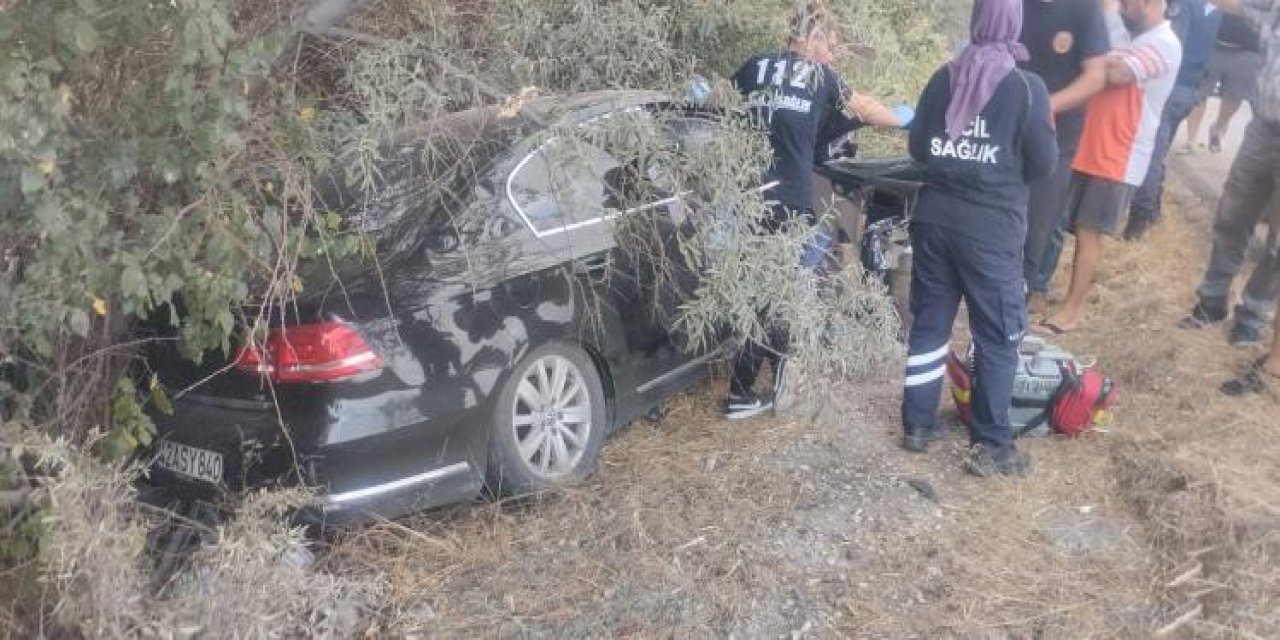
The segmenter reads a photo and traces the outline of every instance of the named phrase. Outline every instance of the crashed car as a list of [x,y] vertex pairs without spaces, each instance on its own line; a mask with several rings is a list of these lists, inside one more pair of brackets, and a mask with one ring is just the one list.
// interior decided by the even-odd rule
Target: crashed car
[[[386,517],[474,498],[486,486],[503,495],[543,491],[581,477],[592,468],[607,434],[704,376],[718,349],[691,354],[677,344],[655,307],[650,266],[618,248],[614,229],[627,216],[644,216],[662,230],[673,230],[684,206],[679,195],[655,189],[623,194],[635,180],[620,180],[625,164],[602,149],[567,148],[550,131],[594,122],[614,114],[665,114],[673,144],[713,126],[706,114],[687,113],[659,93],[604,92],[531,100],[514,114],[492,107],[455,113],[398,136],[378,168],[380,180],[375,190],[348,189],[335,179],[322,200],[375,243],[377,260],[327,265],[305,280],[308,288],[289,304],[243,310],[270,329],[229,355],[208,352],[196,365],[171,341],[155,343],[146,360],[172,400],[172,413],[154,415],[159,431],[147,480],[150,489],[172,499],[212,501],[252,488],[302,485],[318,488],[320,504],[314,515],[328,524]],[[440,185],[432,165],[464,159],[469,167]]]

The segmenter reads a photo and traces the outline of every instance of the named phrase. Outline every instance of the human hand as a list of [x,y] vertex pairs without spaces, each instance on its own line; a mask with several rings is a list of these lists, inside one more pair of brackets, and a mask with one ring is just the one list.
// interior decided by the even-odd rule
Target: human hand
[[912,106],[905,104],[900,104],[892,107],[891,111],[899,123],[900,128],[904,129],[908,129],[914,120],[915,116],[915,110]]

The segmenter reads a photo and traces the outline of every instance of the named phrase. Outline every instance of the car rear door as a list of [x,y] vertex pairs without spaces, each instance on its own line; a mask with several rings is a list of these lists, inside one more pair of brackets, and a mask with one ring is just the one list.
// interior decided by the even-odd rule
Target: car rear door
[[670,317],[670,305],[664,312],[653,295],[652,265],[636,259],[637,253],[618,246],[617,229],[622,217],[651,215],[668,229],[673,228],[665,208],[671,201],[634,203],[625,192],[624,176],[635,169],[589,140],[590,136],[569,136],[553,137],[521,159],[508,180],[509,196],[518,216],[528,225],[547,251],[559,254],[577,286],[579,335],[573,337],[592,345],[608,363],[618,403],[618,416],[623,421],[654,404],[645,394],[655,387],[646,384],[679,367],[688,358],[672,340],[663,319]]

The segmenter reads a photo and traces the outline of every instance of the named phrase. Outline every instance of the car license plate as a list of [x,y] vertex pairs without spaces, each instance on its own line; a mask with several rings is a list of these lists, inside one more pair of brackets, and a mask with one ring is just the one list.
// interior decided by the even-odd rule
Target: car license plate
[[164,440],[159,443],[159,449],[153,464],[163,469],[195,479],[213,483],[221,483],[223,476],[223,457],[219,453]]

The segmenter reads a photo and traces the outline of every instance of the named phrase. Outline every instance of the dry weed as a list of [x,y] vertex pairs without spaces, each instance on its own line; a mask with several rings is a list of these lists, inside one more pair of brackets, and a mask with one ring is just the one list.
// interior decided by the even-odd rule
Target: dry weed
[[[389,591],[380,631],[450,637],[675,636],[926,638],[1147,638],[1169,629],[1164,637],[1276,637],[1276,447],[1267,436],[1274,427],[1275,398],[1238,402],[1220,399],[1214,387],[1248,356],[1228,350],[1219,334],[1181,334],[1171,328],[1187,305],[1202,259],[1205,225],[1171,216],[1145,245],[1112,245],[1094,304],[1093,326],[1062,341],[1080,355],[1093,356],[1124,385],[1115,423],[1107,430],[1076,440],[1045,439],[1023,442],[1038,464],[1028,482],[977,481],[959,472],[964,436],[955,434],[924,457],[906,456],[895,449],[898,378],[832,388],[799,418],[726,425],[714,413],[720,381],[674,399],[660,424],[638,423],[609,442],[598,473],[578,489],[538,499],[461,507],[370,528],[337,544],[334,566],[388,575]],[[909,482],[928,482],[938,494],[936,503],[921,497]],[[1184,194],[1175,194],[1173,207],[1193,206]]]
[[1275,637],[1280,634],[1280,500],[1280,445],[1274,435],[1280,420],[1275,396],[1238,400],[1222,396],[1216,388],[1256,354],[1229,348],[1221,331],[1185,332],[1173,328],[1179,318],[1190,309],[1209,243],[1207,212],[1213,207],[1178,189],[1172,197],[1175,210],[1144,244],[1114,244],[1109,251],[1094,304],[1094,327],[1068,343],[1096,354],[1122,384],[1121,434],[1111,452],[1120,495],[1144,522],[1145,537],[1161,563],[1153,595],[1161,601],[1161,629],[1187,614],[1181,632],[1194,637]]
[[50,589],[54,620],[64,629],[92,638],[228,638],[349,637],[362,625],[362,612],[380,592],[380,578],[366,574],[339,576],[309,568],[295,559],[309,545],[301,529],[288,524],[288,514],[311,499],[301,492],[267,492],[247,497],[237,517],[208,536],[192,556],[188,566],[157,591],[152,558],[147,551],[148,532],[165,523],[166,515],[139,507],[134,490],[138,469],[99,463],[87,449],[28,435],[21,435],[5,444],[37,460],[36,467],[43,473],[36,499],[40,507],[42,535],[39,544],[39,573]]

